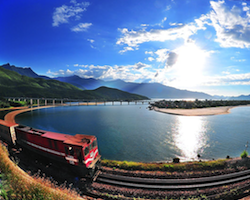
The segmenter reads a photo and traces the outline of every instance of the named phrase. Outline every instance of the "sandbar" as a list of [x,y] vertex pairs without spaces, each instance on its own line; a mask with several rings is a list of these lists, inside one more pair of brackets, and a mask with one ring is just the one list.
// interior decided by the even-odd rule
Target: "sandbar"
[[153,107],[153,110],[164,113],[176,115],[189,116],[201,116],[214,115],[229,114],[231,109],[239,106],[224,106],[220,107],[216,107],[204,108],[186,109],[179,109],[161,108]]

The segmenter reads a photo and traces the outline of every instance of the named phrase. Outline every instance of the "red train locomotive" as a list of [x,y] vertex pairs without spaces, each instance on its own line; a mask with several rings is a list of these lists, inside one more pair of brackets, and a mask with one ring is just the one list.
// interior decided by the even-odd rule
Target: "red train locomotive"
[[70,165],[79,173],[82,175],[93,175],[95,169],[99,167],[101,157],[98,151],[97,140],[95,136],[87,135],[82,135],[78,134],[73,136],[65,134],[51,132],[42,130],[34,129],[30,127],[7,122],[0,119],[0,136],[8,142],[14,144],[18,144],[23,147],[47,157],[61,162]]

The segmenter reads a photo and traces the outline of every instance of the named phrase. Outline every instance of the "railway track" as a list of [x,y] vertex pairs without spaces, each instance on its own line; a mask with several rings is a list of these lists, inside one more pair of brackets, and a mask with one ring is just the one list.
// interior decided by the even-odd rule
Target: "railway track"
[[229,174],[207,177],[198,178],[178,179],[158,179],[131,177],[104,173],[100,173],[96,180],[97,182],[106,184],[132,188],[148,189],[167,190],[186,190],[204,188],[214,187],[226,185],[235,183],[243,181],[250,179],[250,170],[246,170],[244,171],[236,172]]

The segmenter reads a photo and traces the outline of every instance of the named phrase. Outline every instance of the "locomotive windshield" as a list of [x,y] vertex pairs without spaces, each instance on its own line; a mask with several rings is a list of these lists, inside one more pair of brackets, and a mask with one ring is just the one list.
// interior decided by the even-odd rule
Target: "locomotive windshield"
[[97,145],[97,141],[95,139],[92,144],[92,146],[94,149]]

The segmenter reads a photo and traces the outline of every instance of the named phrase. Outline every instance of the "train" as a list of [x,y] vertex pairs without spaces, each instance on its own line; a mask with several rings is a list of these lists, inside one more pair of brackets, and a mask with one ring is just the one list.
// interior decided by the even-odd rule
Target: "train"
[[101,156],[98,150],[97,138],[92,135],[83,135],[81,134],[71,135],[46,131],[37,129],[27,126],[5,121],[0,119],[0,137],[9,144],[14,145],[18,145],[29,150],[39,154],[45,157],[59,162],[70,168],[73,171],[81,176],[89,177],[93,177],[95,173],[100,167]]

